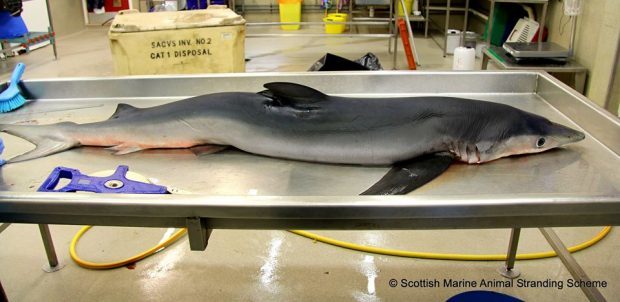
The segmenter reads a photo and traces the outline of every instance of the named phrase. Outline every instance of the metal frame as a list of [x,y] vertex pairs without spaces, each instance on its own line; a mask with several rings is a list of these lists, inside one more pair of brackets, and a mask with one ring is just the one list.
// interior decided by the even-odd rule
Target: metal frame
[[[191,250],[205,250],[212,229],[347,229],[352,230],[486,228],[513,228],[505,271],[515,275],[514,262],[521,228],[534,227],[620,225],[620,193],[616,185],[609,190],[566,194],[552,191],[535,194],[449,195],[417,193],[405,196],[216,196],[203,194],[185,195],[143,195],[54,193],[11,191],[0,191],[0,221],[10,223],[62,224],[158,227],[187,227]],[[613,166],[620,161],[620,120],[546,73],[529,71],[505,72],[488,72],[415,72],[265,73],[159,77],[86,78],[24,81],[22,87],[27,97],[52,104],[69,100],[78,95],[87,103],[102,100],[142,100],[157,97],[179,98],[183,96],[234,90],[259,91],[264,83],[283,80],[304,83],[330,94],[337,93],[361,94],[365,92],[397,94],[402,93],[480,94],[490,93],[505,97],[511,94],[532,95],[581,127],[591,138],[590,143],[596,145],[595,153],[611,159],[607,164]],[[552,234],[548,239],[571,272],[584,278],[577,265],[563,251],[563,247]],[[43,239],[48,238],[48,256],[53,257],[50,233],[42,227]],[[590,289],[583,288],[590,299],[597,300],[598,295]],[[2,168],[2,172],[20,174],[10,165]],[[611,172],[603,177],[615,181],[619,176]],[[8,122],[14,113],[9,113],[6,117]],[[335,88],[334,81],[341,81]]]
[[[557,235],[551,228],[539,228],[540,231],[557,255],[576,281],[591,281],[585,272],[577,262]],[[589,301],[606,301],[606,300],[597,288],[585,286],[581,288]]]
[[514,198],[491,196],[405,196],[234,196],[182,195],[165,196],[155,195],[107,194],[88,195],[69,193],[34,193],[5,191],[0,193],[0,221],[15,223],[41,223],[57,224],[139,226],[144,227],[188,227],[188,217],[198,217],[206,219],[205,228],[216,229],[354,229],[432,229],[455,228],[494,228],[620,225],[620,196],[581,196],[565,197],[533,196]]

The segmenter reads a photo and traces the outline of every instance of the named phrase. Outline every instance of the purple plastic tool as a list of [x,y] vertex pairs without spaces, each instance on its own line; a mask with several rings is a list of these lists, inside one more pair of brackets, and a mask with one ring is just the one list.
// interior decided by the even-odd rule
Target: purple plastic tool
[[[116,170],[111,176],[103,177],[95,177],[82,174],[79,170],[65,167],[56,167],[38,189],[39,192],[70,192],[83,191],[99,193],[147,194],[163,194],[168,193],[167,187],[135,181],[125,178],[129,168],[125,165],[119,165]],[[63,187],[58,189],[56,187],[61,179],[70,179],[70,183]]]

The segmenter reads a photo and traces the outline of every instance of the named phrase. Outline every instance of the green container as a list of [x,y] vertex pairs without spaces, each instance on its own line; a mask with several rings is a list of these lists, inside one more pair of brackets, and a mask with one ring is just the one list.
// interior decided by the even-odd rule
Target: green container
[[[510,19],[510,9],[514,7],[507,5],[503,5],[499,2],[495,7],[493,22],[493,31],[491,35],[491,45],[501,46],[503,43],[503,37],[506,30],[506,27]],[[486,41],[488,33],[488,21],[485,27],[484,33],[482,38]]]

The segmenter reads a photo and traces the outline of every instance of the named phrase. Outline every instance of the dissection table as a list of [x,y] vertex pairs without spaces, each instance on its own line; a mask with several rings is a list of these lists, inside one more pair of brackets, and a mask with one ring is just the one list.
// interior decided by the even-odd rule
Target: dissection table
[[[196,95],[227,91],[261,92],[264,82],[286,81],[304,84],[330,94],[350,96],[403,96],[448,95],[505,103],[541,115],[587,133],[585,140],[561,149],[535,155],[512,157],[481,165],[454,164],[443,175],[406,196],[357,196],[384,175],[389,167],[367,167],[308,163],[257,156],[233,150],[197,158],[190,150],[151,150],[116,157],[102,148],[78,148],[45,158],[3,166],[0,170],[0,222],[16,223],[134,226],[151,227],[188,227],[191,249],[205,250],[212,229],[338,229],[361,230],[396,229],[513,228],[507,264],[503,269],[506,276],[516,276],[513,266],[520,228],[539,228],[578,281],[587,278],[550,227],[573,226],[620,225],[620,121],[575,91],[544,72],[523,71],[481,72],[351,72],[329,73],[264,73],[161,77],[84,78],[23,81],[22,88],[30,102],[17,111],[2,115],[2,123],[41,124],[69,121],[81,123],[107,119],[120,101],[139,107],[148,107]],[[36,193],[36,189],[54,167],[63,166],[79,169],[86,173],[112,169],[120,164],[128,165],[132,171],[159,179],[160,183],[193,192],[193,195],[131,195],[63,193]],[[4,157],[11,157],[33,148],[27,141],[2,133],[6,148]],[[583,287],[590,300],[603,300],[597,289]],[[51,236],[44,238],[51,251]]]

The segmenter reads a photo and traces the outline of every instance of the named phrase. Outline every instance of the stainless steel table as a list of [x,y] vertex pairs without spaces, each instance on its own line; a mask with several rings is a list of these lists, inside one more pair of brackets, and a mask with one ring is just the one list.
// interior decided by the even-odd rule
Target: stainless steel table
[[[399,96],[450,95],[504,103],[546,116],[553,120],[584,131],[587,135],[586,140],[563,149],[534,155],[508,158],[481,165],[455,164],[437,179],[406,196],[357,196],[382,176],[389,168],[316,164],[256,156],[232,150],[198,158],[188,150],[154,150],[115,157],[102,148],[81,148],[40,159],[3,166],[0,170],[0,223],[76,224],[160,227],[188,227],[191,249],[204,250],[212,229],[345,229],[358,230],[383,229],[514,228],[504,274],[511,276],[517,275],[513,267],[520,228],[533,227],[620,225],[620,121],[575,91],[544,72],[524,71],[506,72],[391,72],[260,73],[162,77],[85,78],[24,81],[23,87],[28,99],[37,99],[19,110],[2,116],[2,123],[44,124],[62,121],[87,122],[103,120],[113,113],[117,103],[124,102],[140,107],[147,107],[201,94],[226,91],[260,91],[265,82],[287,81],[305,84],[330,94],[353,96]],[[131,170],[159,179],[161,183],[190,191],[196,194],[157,196],[33,192],[55,166],[74,167],[86,173],[112,169],[119,164],[128,164]],[[27,142],[2,133],[6,145],[5,158],[18,154],[32,148]],[[550,229],[541,229],[570,268],[577,267]],[[583,288],[590,298],[597,299],[597,289]],[[588,277],[571,268],[578,280]]]
[[579,93],[583,94],[585,91],[585,86],[587,74],[587,68],[572,60],[571,60],[565,64],[546,64],[542,65],[522,64],[518,64],[511,62],[506,51],[502,47],[492,46],[489,48],[484,48],[481,69],[485,70],[489,67],[487,66],[490,59],[495,65],[501,69],[512,70],[536,70],[545,71],[551,73],[568,73],[573,75],[574,81],[574,87]]

